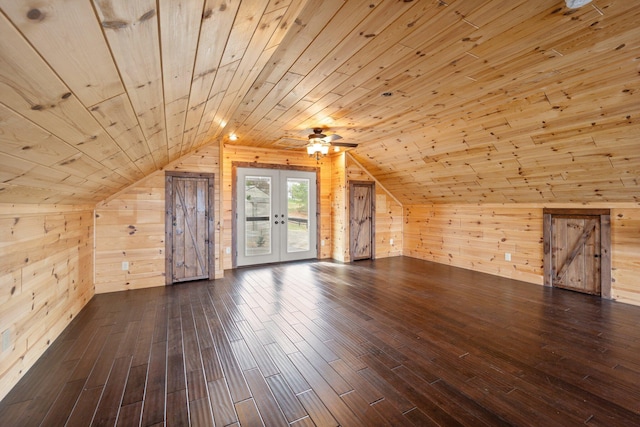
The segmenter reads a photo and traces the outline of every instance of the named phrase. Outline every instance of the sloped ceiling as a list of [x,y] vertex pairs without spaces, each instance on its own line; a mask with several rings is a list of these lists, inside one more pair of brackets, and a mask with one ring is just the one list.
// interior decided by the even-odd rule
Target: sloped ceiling
[[323,126],[360,146],[350,152],[403,203],[443,202],[640,202],[640,3],[626,0],[597,0],[577,10],[568,9],[562,0],[412,0],[320,0],[93,0],[0,0],[0,203],[77,203],[98,202],[204,144],[227,143],[230,131],[240,136],[234,144],[278,148],[287,140],[304,139],[310,127]]

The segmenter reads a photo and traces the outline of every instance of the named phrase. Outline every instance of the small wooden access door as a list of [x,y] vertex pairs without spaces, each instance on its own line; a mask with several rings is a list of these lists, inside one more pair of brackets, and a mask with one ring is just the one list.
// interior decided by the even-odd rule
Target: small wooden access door
[[375,228],[375,183],[366,181],[350,181],[349,186],[350,209],[349,213],[350,219],[350,237],[349,248],[351,261],[366,259],[373,259],[375,252],[374,240]]
[[610,215],[609,210],[587,210],[545,209],[543,213],[544,229],[544,277],[546,286],[558,287],[609,298],[611,297],[610,221]]
[[196,173],[166,172],[165,195],[166,214],[165,218],[166,274],[166,284],[203,279],[213,279],[215,274],[214,237],[215,233],[213,209],[214,193],[214,174]]

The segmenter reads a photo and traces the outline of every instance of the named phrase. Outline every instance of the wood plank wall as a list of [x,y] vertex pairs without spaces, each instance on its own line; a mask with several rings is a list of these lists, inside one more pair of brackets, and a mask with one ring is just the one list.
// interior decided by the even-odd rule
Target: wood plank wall
[[[222,242],[224,249],[224,259],[223,263],[224,269],[232,269],[232,253],[226,254],[227,247],[231,252],[232,244],[232,209],[235,202],[232,198],[232,168],[233,162],[243,162],[262,164],[284,165],[314,167],[320,167],[320,185],[321,189],[320,200],[320,225],[319,258],[331,258],[331,245],[331,157],[322,158],[317,162],[314,158],[310,158],[305,151],[297,150],[279,150],[227,145],[223,151],[223,231]],[[325,242],[324,247],[321,241]]]
[[[404,246],[404,255],[538,284],[543,284],[542,206],[536,204],[528,205],[437,205],[405,205]],[[623,302],[640,305],[640,284],[636,279],[640,266],[640,209],[636,204],[588,205],[594,208],[611,208],[612,234],[612,298]],[[571,208],[586,208],[582,205],[564,205],[552,207]],[[511,261],[505,261],[505,252],[511,253]]]
[[0,204],[0,334],[8,337],[10,345],[0,352],[0,399],[2,399],[94,295],[93,276],[94,215],[93,206],[31,205],[18,205]]
[[[375,258],[381,258],[402,255],[403,247],[403,206],[384,188],[382,184],[373,178],[354,158],[347,154],[346,157],[346,186],[347,190],[349,181],[371,181],[375,182],[376,211],[375,214]],[[347,219],[349,216],[348,209],[349,205],[347,202],[346,206],[347,214]],[[347,256],[349,247],[347,243]]]
[[348,208],[348,198],[347,200],[348,187],[346,175],[346,158],[344,153],[338,155],[332,156],[331,161],[332,168],[331,191],[331,227],[332,259],[342,262],[349,262],[349,243]]
[[[101,293],[165,285],[165,171],[158,171],[97,206],[96,211],[96,293]],[[213,144],[198,150],[194,153],[170,165],[167,170],[190,172],[207,172],[215,174],[216,197],[214,205],[216,229],[215,247],[214,251],[216,258],[215,278],[222,277],[223,273],[220,261],[220,168],[219,146]],[[129,270],[122,271],[122,261],[129,262]]]
[[640,281],[638,277],[640,270],[640,208],[613,208],[611,212],[612,242],[612,298],[624,302],[640,305]]

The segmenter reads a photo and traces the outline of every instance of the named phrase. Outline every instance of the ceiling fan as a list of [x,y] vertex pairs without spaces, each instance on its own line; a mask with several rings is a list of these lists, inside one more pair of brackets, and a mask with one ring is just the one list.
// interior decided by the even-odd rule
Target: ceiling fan
[[341,142],[336,142],[342,138],[340,135],[336,134],[325,135],[322,128],[313,128],[312,133],[308,135],[308,142],[306,146],[307,153],[311,156],[315,156],[318,160],[322,154],[323,156],[329,153],[329,147],[339,147],[354,148],[359,145],[355,143]]
[[324,135],[324,129],[320,128],[313,128],[312,133],[308,135],[308,139],[310,142],[313,141],[320,140],[333,146],[343,147],[354,148],[359,145],[355,143],[341,142],[335,142],[339,140],[343,137],[337,134]]

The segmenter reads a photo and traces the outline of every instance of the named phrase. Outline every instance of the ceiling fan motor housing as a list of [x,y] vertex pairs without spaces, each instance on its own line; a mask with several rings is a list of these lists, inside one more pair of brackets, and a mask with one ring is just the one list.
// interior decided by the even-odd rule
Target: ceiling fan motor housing
[[314,128],[313,130],[313,134],[308,135],[308,139],[311,139],[322,138],[322,139],[326,138],[326,135],[321,132],[324,131],[320,128]]

